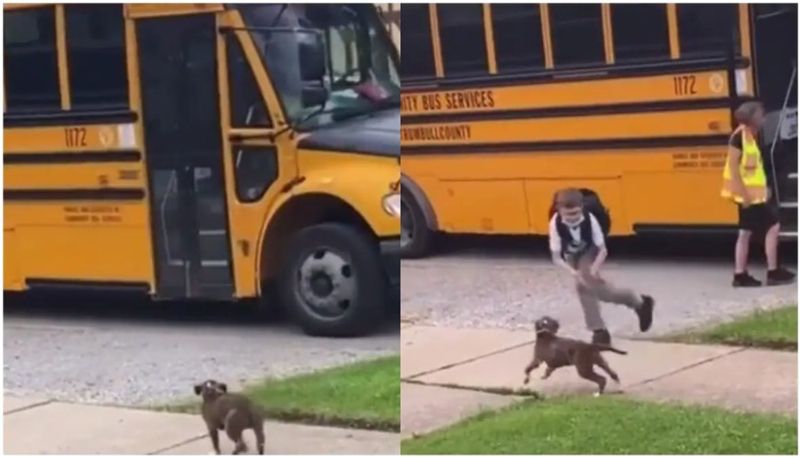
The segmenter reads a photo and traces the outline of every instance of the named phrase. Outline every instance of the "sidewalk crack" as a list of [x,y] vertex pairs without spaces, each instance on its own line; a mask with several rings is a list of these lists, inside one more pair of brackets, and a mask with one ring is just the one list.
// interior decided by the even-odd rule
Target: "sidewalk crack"
[[426,370],[400,379],[408,381],[433,373],[469,363],[488,357],[510,351],[522,347],[533,344],[536,340],[534,339],[528,341],[507,347],[487,353],[466,359],[447,364],[432,369]]
[[147,455],[156,455],[185,445],[199,440],[203,438],[208,436],[208,434],[203,434],[185,440],[181,442],[162,448],[152,452],[147,453]]
[[502,396],[507,396],[523,398],[543,399],[545,397],[537,391],[526,388],[519,389],[486,387],[467,386],[455,384],[441,383],[432,383],[419,380],[410,379],[406,379],[402,381],[408,384],[418,385],[428,387],[435,387],[447,389],[472,391],[477,392]]
[[633,388],[641,386],[661,380],[674,375],[697,367],[741,352],[748,350],[745,346],[741,348],[736,348],[726,353],[710,357],[678,368],[672,371],[647,379],[638,382],[630,385],[627,387]]
[[53,400],[45,400],[29,405],[10,410],[3,413],[4,416],[32,409],[37,407],[46,405],[53,402]]

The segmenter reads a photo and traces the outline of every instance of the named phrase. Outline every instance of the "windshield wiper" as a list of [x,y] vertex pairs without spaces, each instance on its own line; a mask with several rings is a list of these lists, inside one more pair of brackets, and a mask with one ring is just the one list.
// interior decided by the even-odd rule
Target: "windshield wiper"
[[334,121],[339,121],[369,114],[375,112],[400,106],[400,98],[399,94],[393,95],[377,101],[370,103],[370,105],[364,108],[350,108],[336,107],[329,109],[325,109],[325,104],[318,109],[310,113],[299,120],[288,125],[283,129],[275,133],[276,137],[292,128],[302,130],[309,121],[319,116],[328,114],[332,115]]

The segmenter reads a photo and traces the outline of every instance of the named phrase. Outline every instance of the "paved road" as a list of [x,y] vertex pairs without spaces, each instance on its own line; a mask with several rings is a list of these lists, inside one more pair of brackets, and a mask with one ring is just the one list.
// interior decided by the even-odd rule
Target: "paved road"
[[[452,327],[489,327],[515,329],[530,329],[535,319],[545,313],[560,319],[564,331],[580,336],[585,336],[581,308],[573,290],[572,280],[552,266],[544,238],[485,238],[461,237],[442,240],[439,254],[423,260],[404,260],[402,264],[402,319],[416,323]],[[652,294],[657,299],[655,323],[648,336],[665,334],[680,329],[704,324],[757,308],[768,308],[787,303],[796,303],[797,285],[744,290],[731,288],[731,241],[715,239],[651,239],[615,240],[610,245],[610,257],[603,274],[610,281]],[[641,337],[635,315],[628,310],[614,305],[605,305],[603,312],[610,330],[618,336]],[[796,242],[781,246],[785,254],[784,265],[796,266]],[[755,275],[763,278],[763,262],[756,258],[750,271]]]
[[210,377],[227,381],[230,387],[265,377],[289,375],[399,351],[399,331],[396,318],[375,336],[357,339],[332,339],[307,337],[287,323],[277,320],[257,323],[246,310],[204,305],[154,305],[135,300],[118,303],[94,299],[86,302],[72,298],[63,301],[52,299],[39,303],[16,302],[4,310],[4,386],[7,393],[78,402],[126,405],[152,405],[192,396],[192,384]]

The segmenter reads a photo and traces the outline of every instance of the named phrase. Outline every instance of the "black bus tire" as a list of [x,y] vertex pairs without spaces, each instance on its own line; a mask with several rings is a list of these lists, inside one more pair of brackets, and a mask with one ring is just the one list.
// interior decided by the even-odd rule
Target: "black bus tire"
[[407,190],[401,190],[401,226],[403,231],[401,237],[401,249],[400,253],[402,258],[421,258],[429,254],[431,244],[434,234],[428,227],[425,217],[416,199]]
[[377,245],[373,238],[361,230],[347,225],[336,223],[324,223],[302,229],[291,238],[284,253],[279,286],[282,302],[292,318],[307,334],[317,336],[361,336],[369,333],[382,325],[385,308],[386,281],[383,272]]

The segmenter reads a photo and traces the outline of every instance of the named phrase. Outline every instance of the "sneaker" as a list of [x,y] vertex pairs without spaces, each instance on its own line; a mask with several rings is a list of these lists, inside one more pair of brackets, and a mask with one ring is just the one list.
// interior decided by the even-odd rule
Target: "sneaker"
[[745,272],[743,273],[738,273],[734,275],[733,287],[759,287],[763,284],[753,277],[748,274],[750,273]]
[[640,331],[644,332],[648,331],[652,324],[654,303],[654,299],[648,295],[642,295],[643,302],[641,306],[636,310],[639,320]]
[[611,338],[609,333],[605,328],[600,330],[594,330],[592,338],[592,343],[594,344],[611,345]]
[[795,273],[792,272],[782,267],[767,272],[767,285],[778,285],[792,283],[795,278]]

